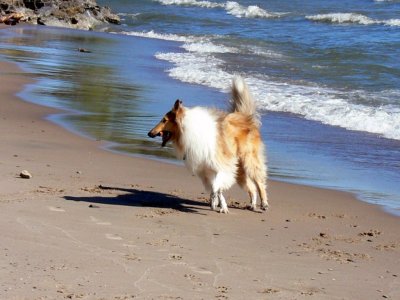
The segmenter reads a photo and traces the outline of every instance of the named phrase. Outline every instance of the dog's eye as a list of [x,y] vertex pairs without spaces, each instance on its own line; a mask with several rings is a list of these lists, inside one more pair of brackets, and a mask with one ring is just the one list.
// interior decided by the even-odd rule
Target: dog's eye
[[163,118],[162,121],[162,123],[166,123],[167,121],[167,119]]

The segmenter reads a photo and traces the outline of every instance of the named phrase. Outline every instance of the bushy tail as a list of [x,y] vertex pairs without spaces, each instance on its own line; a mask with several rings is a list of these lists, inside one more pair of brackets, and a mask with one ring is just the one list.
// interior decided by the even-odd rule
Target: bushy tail
[[251,117],[255,124],[260,125],[260,120],[259,115],[257,111],[257,106],[254,100],[244,79],[240,76],[235,76],[232,81],[232,86],[231,90],[232,94],[232,98],[230,104],[230,112],[240,112]]

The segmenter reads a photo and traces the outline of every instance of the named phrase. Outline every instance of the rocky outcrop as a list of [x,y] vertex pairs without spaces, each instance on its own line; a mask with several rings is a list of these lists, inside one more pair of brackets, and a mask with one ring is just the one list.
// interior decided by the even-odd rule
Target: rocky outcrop
[[111,12],[109,7],[102,7],[98,5],[95,0],[74,0],[70,1],[62,0],[0,0],[0,22],[13,25],[19,22],[25,22],[35,24],[53,26],[65,27],[90,30],[105,23],[120,24],[120,20],[119,16]]

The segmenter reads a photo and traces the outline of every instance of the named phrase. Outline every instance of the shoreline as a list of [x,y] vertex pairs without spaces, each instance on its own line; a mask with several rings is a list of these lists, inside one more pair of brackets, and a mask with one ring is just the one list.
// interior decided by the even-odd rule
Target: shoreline
[[[247,195],[236,187],[226,194],[231,203],[231,215],[223,216],[210,210],[201,183],[180,166],[118,154],[101,149],[102,142],[87,139],[74,134],[43,118],[58,111],[23,101],[15,95],[28,81],[13,63],[0,62],[1,94],[0,112],[2,141],[0,195],[2,223],[5,233],[1,238],[2,245],[6,245],[7,262],[1,272],[7,280],[1,284],[0,296],[8,298],[35,298],[56,296],[117,297],[128,294],[143,297],[171,297],[194,298],[227,296],[234,299],[242,298],[244,291],[250,300],[267,295],[277,299],[315,295],[318,299],[378,297],[388,296],[392,300],[400,295],[394,287],[399,284],[400,268],[395,262],[400,258],[399,219],[374,205],[365,203],[348,193],[273,181],[269,181],[271,208],[266,214],[258,214],[242,209],[247,203]],[[29,180],[18,179],[18,173],[24,169],[30,171],[34,177]],[[119,279],[122,272],[127,278]],[[170,281],[171,273],[177,277]],[[266,264],[259,264],[260,257]]]
[[[33,102],[27,99],[25,100],[17,96],[22,102],[34,105],[49,111],[44,113],[42,117],[43,120],[52,124],[73,135],[83,139],[96,142],[97,146],[100,150],[112,153],[115,155],[119,155],[147,161],[148,160],[177,167],[182,168],[186,171],[183,163],[181,163],[173,158],[163,157],[158,157],[155,155],[124,152],[123,150],[113,149],[114,142],[105,140],[98,140],[94,137],[79,131],[63,125],[63,122],[56,121],[63,115],[69,115],[80,114],[80,112],[69,111],[61,108],[55,108]],[[270,179],[270,176],[267,182],[278,182],[284,184],[308,188],[314,188],[318,190],[337,192],[346,194],[351,198],[364,204],[370,205],[385,213],[400,219],[400,213],[396,214],[393,209],[381,204],[375,204],[362,199],[354,192],[344,190],[314,185],[305,183],[305,184],[276,179]],[[16,63],[11,62],[10,64],[15,64],[22,73],[26,72]],[[23,92],[24,88],[21,88],[17,93]],[[28,82],[25,84],[33,83],[35,81]],[[246,197],[248,195],[242,194]],[[0,25],[0,30],[2,29]]]
[[[6,34],[5,49],[14,49],[12,36],[19,37],[23,31],[28,39],[20,45],[27,53],[18,52],[14,55],[12,51],[3,53],[12,61],[17,60],[26,71],[37,75],[40,80],[20,95],[26,101],[57,108],[66,109],[67,113],[54,115],[50,120],[75,133],[96,139],[111,141],[112,149],[130,154],[143,153],[150,156],[173,157],[172,151],[165,151],[154,141],[147,139],[147,131],[170,106],[165,99],[175,99],[178,93],[188,106],[201,105],[222,107],[227,95],[221,91],[198,85],[187,84],[174,80],[164,71],[172,67],[154,58],[156,51],[178,51],[179,46],[175,43],[170,44],[147,38],[129,37],[98,32],[88,33],[74,30],[23,26],[15,29],[9,28],[10,37]],[[398,153],[395,144],[360,133],[349,131],[300,118],[289,114],[268,112],[262,115],[261,133],[268,146],[269,167],[271,178],[279,181],[350,192],[359,199],[368,203],[378,204],[391,213],[399,216],[398,203],[400,192],[397,186],[396,165],[389,162],[395,161]],[[138,64],[131,58],[126,63],[123,58],[117,59],[120,51],[124,51],[133,44],[137,46],[130,57],[142,57],[144,61]],[[89,55],[75,55],[74,50],[79,47],[85,47],[94,51]],[[31,50],[29,44],[38,42],[49,43],[48,47]],[[104,55],[116,58],[110,66],[107,59],[100,58]],[[93,38],[96,43],[89,44],[80,42],[83,37],[89,41]],[[107,96],[101,97],[95,93],[99,89],[103,90]],[[93,77],[94,69],[100,75],[94,80],[86,80]],[[53,56],[43,55],[42,53],[54,53],[59,55]],[[114,42],[118,43],[119,47],[109,47]],[[359,163],[366,159],[376,157],[363,163]],[[60,47],[68,51],[59,52]],[[388,151],[394,155],[384,155]],[[77,87],[70,91],[69,86]],[[57,39],[63,44],[58,46]],[[138,130],[128,129],[133,126]],[[110,128],[114,132],[110,136]],[[375,164],[383,166],[375,168]],[[57,92],[64,96],[58,97]],[[67,69],[69,76],[65,77]],[[108,72],[102,72],[106,68]],[[72,114],[68,113],[72,108]]]

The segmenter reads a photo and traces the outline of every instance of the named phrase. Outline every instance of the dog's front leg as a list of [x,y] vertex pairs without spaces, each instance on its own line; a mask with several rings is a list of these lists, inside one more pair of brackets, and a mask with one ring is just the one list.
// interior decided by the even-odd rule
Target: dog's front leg
[[229,212],[226,201],[222,193],[222,191],[219,191],[218,194],[219,202],[221,207],[220,212],[221,213],[225,213],[225,214],[229,213]]
[[215,211],[218,209],[219,202],[218,193],[212,191],[210,195],[210,199],[211,209]]

